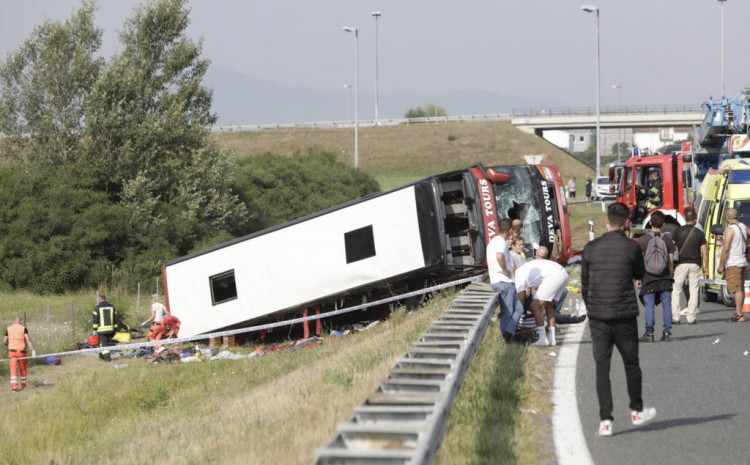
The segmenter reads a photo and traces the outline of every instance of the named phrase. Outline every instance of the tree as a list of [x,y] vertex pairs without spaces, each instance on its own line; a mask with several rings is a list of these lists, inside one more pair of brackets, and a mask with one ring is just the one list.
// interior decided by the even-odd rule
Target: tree
[[200,57],[202,44],[189,39],[184,33],[189,23],[189,11],[185,6],[187,0],[155,0],[138,9],[126,22],[120,37],[125,49],[110,60],[93,90],[86,111],[86,161],[92,166],[111,200],[121,202],[128,210],[133,221],[138,220],[141,235],[145,235],[150,228],[165,222],[176,222],[183,226],[180,250],[190,249],[193,242],[212,230],[235,230],[245,224],[246,209],[231,192],[233,161],[229,155],[217,149],[210,139],[210,129],[217,116],[211,112],[212,92],[202,84],[209,61]]
[[409,108],[405,115],[405,118],[435,117],[440,116],[447,116],[446,110],[442,107],[438,105],[434,104],[427,104],[424,108],[420,107],[413,108]]
[[194,246],[247,231],[247,208],[232,191],[235,159],[217,148],[209,131],[217,116],[211,113],[211,91],[202,84],[209,62],[201,57],[201,44],[185,37],[189,14],[185,0],[154,0],[137,9],[121,31],[122,51],[108,61],[93,57],[101,43],[101,32],[93,27],[94,3],[86,2],[68,21],[43,23],[0,68],[0,143],[12,160],[19,161],[1,172],[6,199],[0,206],[0,261],[7,266],[0,271],[0,286],[27,287],[54,292],[116,280],[120,282],[156,275],[165,259],[189,252]]
[[4,137],[0,139],[0,147],[7,158],[28,163],[42,162],[55,165],[76,159],[84,127],[84,114],[88,95],[102,68],[104,60],[93,56],[101,44],[102,31],[94,27],[94,3],[86,0],[78,11],[68,20],[61,22],[46,21],[35,29],[16,51],[8,55],[7,60],[0,65],[0,131]]
[[251,223],[250,230],[254,232],[316,212],[379,191],[378,183],[370,176],[354,170],[343,163],[337,161],[332,153],[311,149],[304,153],[298,153],[290,158],[268,153],[257,157],[248,157],[240,160],[234,188],[249,210]]

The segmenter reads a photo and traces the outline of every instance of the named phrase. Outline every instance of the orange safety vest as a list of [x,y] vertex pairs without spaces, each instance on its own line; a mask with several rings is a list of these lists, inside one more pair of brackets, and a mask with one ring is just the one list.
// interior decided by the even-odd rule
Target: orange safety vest
[[8,346],[9,350],[13,350],[20,351],[25,350],[26,346],[25,336],[24,338],[26,328],[20,324],[13,324],[7,328],[8,342]]

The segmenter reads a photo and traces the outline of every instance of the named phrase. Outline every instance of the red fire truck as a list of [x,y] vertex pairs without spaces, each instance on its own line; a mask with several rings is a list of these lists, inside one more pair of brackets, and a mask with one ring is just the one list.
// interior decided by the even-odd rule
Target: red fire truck
[[[631,227],[635,229],[636,235],[644,233],[650,226],[650,218],[654,211],[661,210],[667,217],[667,222],[677,225],[684,224],[684,208],[693,205],[695,195],[694,190],[694,174],[691,166],[693,157],[688,150],[671,154],[640,156],[634,156],[627,160],[624,165],[613,167],[610,171],[610,178],[617,187],[617,200],[627,205],[631,212]],[[653,172],[658,173],[662,186],[661,196],[655,206],[647,201],[646,193],[649,187],[649,178]]]

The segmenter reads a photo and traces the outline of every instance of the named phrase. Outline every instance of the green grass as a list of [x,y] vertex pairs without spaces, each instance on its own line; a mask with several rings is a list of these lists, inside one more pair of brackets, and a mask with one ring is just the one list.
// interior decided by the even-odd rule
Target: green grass
[[396,311],[392,319],[368,331],[339,340],[327,340],[319,347],[292,352],[277,352],[261,358],[199,363],[147,364],[144,360],[120,359],[105,363],[92,356],[67,356],[60,366],[35,365],[30,368],[30,387],[19,394],[7,389],[0,390],[0,462],[12,464],[85,463],[92,460],[102,464],[139,464],[144,463],[183,464],[266,463],[283,464],[311,463],[315,448],[324,446],[333,436],[337,423],[348,419],[353,409],[372,391],[394,362],[447,306],[453,296],[447,293],[416,312]]
[[591,206],[586,206],[585,203],[570,205],[570,212],[571,240],[573,250],[582,250],[589,240],[589,221],[594,221],[594,233],[595,237],[599,237],[606,232],[606,213],[601,210],[601,203],[592,202]]
[[[568,154],[541,138],[519,131],[508,123],[446,123],[425,125],[405,125],[364,128],[360,129],[359,162],[360,169],[374,176],[384,189],[396,187],[418,179],[439,173],[463,168],[479,162],[486,165],[525,164],[524,155],[544,154],[543,163],[557,165],[565,180],[574,175],[583,180],[587,174],[593,176],[593,171]],[[240,157],[253,156],[269,152],[287,156],[314,147],[336,154],[339,160],[351,165],[353,161],[353,142],[351,129],[319,129],[315,130],[289,130],[221,133],[216,136],[220,146],[233,151]],[[456,140],[447,140],[452,135]]]
[[488,465],[553,463],[555,459],[548,419],[552,409],[549,396],[554,359],[548,355],[549,349],[511,345],[504,345],[500,342],[498,324],[492,324],[473,359],[454,404],[443,441],[436,457],[435,465]]

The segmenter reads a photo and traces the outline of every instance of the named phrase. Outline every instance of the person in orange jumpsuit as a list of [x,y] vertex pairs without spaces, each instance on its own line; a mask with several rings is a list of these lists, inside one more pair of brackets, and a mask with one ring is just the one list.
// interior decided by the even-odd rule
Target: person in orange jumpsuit
[[163,320],[166,332],[165,339],[169,339],[173,337],[177,337],[180,327],[180,320],[175,316],[171,314],[166,314]]
[[[7,328],[4,337],[4,343],[8,348],[9,353],[10,375],[11,387],[13,391],[18,391],[27,387],[27,368],[28,364],[27,353],[27,346],[32,352],[32,356],[37,356],[27,328],[23,325],[21,317],[16,317],[12,325]],[[18,371],[20,367],[20,390],[19,387]]]

